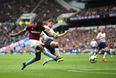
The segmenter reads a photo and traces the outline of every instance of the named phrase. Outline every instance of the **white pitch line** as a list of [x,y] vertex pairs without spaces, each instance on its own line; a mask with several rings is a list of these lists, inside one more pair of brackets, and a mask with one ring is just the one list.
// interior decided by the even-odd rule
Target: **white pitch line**
[[84,73],[88,73],[101,74],[105,74],[110,75],[108,74],[112,75],[116,75],[116,73],[112,73],[110,72],[106,73],[108,72],[98,72],[94,71],[96,72],[92,71],[94,72],[89,71],[77,70],[66,70],[69,72],[77,72]]
[[100,70],[98,71],[107,70],[115,70],[116,72],[116,69],[114,68],[110,69],[112,68],[101,69],[97,69],[93,68],[95,69],[89,68],[84,68],[80,69],[82,68],[77,69],[77,67],[71,67],[70,70],[75,70],[75,69],[79,70],[88,71],[93,71]]

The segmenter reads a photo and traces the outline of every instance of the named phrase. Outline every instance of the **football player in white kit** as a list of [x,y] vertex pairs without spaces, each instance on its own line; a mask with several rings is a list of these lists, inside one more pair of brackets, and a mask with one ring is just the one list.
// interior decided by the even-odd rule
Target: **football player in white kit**
[[97,45],[98,45],[96,40],[95,39],[92,39],[91,43],[90,41],[90,45],[92,50],[91,51],[91,55],[95,55],[97,50]]
[[104,54],[102,58],[102,60],[106,62],[107,60],[106,56],[108,51],[109,51],[109,50],[106,43],[106,37],[105,28],[101,28],[99,33],[97,35],[96,39],[98,43],[98,53],[104,52]]
[[[53,37],[50,37],[43,33],[42,36],[43,36],[42,40],[44,45],[51,53],[52,54],[56,56],[60,56],[61,58],[59,51],[54,51],[57,49],[59,45],[59,44],[56,40],[55,42]],[[44,27],[48,29],[49,27],[49,32],[53,34],[56,34],[52,27],[53,27],[54,22],[53,19],[49,19],[48,18],[47,23],[45,23]],[[44,65],[51,61],[54,61],[54,59],[50,58],[46,60],[43,62],[43,66]],[[62,34],[60,34],[56,37],[59,38],[65,36],[68,32],[68,31],[67,31]],[[58,61],[62,61],[65,59],[63,58]]]

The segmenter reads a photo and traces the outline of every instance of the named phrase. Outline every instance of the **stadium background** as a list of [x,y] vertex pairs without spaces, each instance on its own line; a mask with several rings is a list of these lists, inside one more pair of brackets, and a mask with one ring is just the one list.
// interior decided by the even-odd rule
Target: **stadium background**
[[[0,71],[1,78],[7,78],[8,76],[13,78],[19,76],[23,78],[26,74],[26,76],[32,78],[33,75],[35,75],[34,77],[39,77],[48,78],[54,76],[52,77],[58,78],[64,74],[64,78],[79,77],[87,77],[87,78],[91,76],[95,78],[98,77],[96,76],[101,77],[105,76],[107,78],[114,78],[116,74],[115,64],[116,60],[115,61],[116,57],[114,54],[113,59],[109,57],[110,61],[107,63],[103,63],[100,61],[93,65],[92,66],[89,62],[88,64],[88,57],[90,56],[82,53],[88,53],[90,49],[90,45],[89,45],[92,39],[95,38],[99,28],[105,27],[106,33],[108,34],[107,39],[107,44],[112,44],[114,49],[113,53],[116,54],[116,21],[115,23],[116,17],[116,0],[64,0],[0,0],[0,37],[0,59],[1,57],[0,69],[4,71]],[[9,37],[9,33],[17,32],[24,28],[27,23],[34,22],[32,18],[26,19],[31,16],[29,16],[24,18],[19,18],[24,14],[35,14],[37,15],[37,19],[43,19],[47,17],[53,18],[56,22],[55,21],[54,29],[57,33],[61,33],[68,29],[73,31],[64,37],[56,40],[60,42],[60,50],[63,54],[66,59],[67,60],[59,64],[52,63],[44,68],[40,65],[42,61],[37,63],[29,69],[28,69],[24,72],[20,71],[19,66],[24,59],[29,59],[26,57],[31,57],[34,55],[29,55],[24,53],[28,52],[33,54],[34,50],[30,48],[25,48],[29,46],[28,41],[27,34],[14,38]],[[81,54],[79,55],[65,55],[67,54]],[[19,56],[13,54],[16,54],[22,54],[24,55]],[[68,73],[64,71],[69,68]],[[55,69],[55,64],[59,68]],[[28,76],[28,71],[32,75]],[[42,74],[46,71],[47,75]],[[58,76],[53,75],[57,72]],[[39,74],[35,74],[40,72],[41,70],[41,74]],[[104,67],[103,70],[99,70],[103,67]],[[71,65],[72,69],[69,69]],[[51,72],[51,75],[49,75],[49,72]],[[8,54],[12,54],[14,55],[10,55]],[[96,66],[96,68],[93,67]],[[10,63],[9,61],[10,58]],[[12,66],[7,66],[10,65]],[[38,67],[36,66],[39,65]],[[112,67],[111,69],[109,68]],[[32,68],[32,73],[31,71]]]

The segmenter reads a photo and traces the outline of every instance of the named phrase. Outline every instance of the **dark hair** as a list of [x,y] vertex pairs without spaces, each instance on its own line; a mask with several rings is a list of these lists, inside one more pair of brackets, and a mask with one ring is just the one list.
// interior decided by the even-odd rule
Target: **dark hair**
[[36,24],[38,25],[36,26],[42,26],[43,24],[42,20],[37,20]]

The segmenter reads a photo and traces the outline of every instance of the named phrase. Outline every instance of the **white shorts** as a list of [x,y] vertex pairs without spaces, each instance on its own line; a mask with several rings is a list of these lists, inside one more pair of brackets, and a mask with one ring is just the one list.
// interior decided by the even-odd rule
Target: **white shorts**
[[41,42],[38,40],[34,40],[30,39],[29,41],[30,47],[35,48],[37,47],[35,46],[41,45]]

